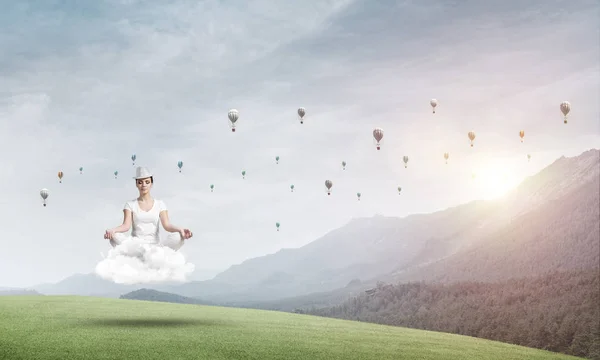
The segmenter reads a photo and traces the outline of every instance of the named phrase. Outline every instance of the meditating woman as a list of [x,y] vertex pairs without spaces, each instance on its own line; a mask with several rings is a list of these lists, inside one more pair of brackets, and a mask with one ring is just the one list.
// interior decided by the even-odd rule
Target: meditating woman
[[[137,167],[135,179],[139,194],[137,199],[125,202],[124,210],[124,219],[122,225],[105,231],[104,238],[109,240],[111,245],[115,247],[130,239],[137,240],[138,243],[149,244],[164,245],[176,251],[182,246],[185,240],[191,238],[193,234],[189,229],[180,228],[171,224],[168,215],[168,211],[164,202],[153,198],[150,193],[153,183],[153,176],[145,167]],[[175,235],[166,237],[168,238],[161,244],[159,237],[159,223],[163,226],[164,230]],[[124,234],[133,228],[131,236]]]

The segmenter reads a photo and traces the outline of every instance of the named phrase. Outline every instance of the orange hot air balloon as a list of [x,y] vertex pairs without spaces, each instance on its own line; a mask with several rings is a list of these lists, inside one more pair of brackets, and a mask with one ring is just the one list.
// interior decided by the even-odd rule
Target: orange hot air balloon
[[523,142],[524,135],[524,131],[522,129],[519,133],[520,139],[521,137],[521,142]]
[[62,183],[63,173],[64,172],[60,171],[58,173],[59,182]]
[[471,130],[468,134],[468,136],[471,142],[471,147],[473,147],[473,142],[476,136],[474,132],[472,131]]
[[469,140],[471,140],[471,147],[473,147],[473,140],[475,140],[475,133],[473,131],[469,131]]

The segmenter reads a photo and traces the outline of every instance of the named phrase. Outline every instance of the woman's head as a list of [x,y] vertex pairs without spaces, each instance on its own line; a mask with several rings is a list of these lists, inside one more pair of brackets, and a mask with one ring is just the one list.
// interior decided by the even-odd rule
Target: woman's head
[[140,179],[136,179],[136,186],[138,189],[140,193],[140,195],[143,195],[149,192],[152,187],[153,183],[153,177],[151,176],[149,177]]
[[153,175],[147,168],[143,167],[137,167],[136,171],[136,175],[134,178],[136,182],[136,186],[140,193],[140,195],[148,194],[153,184]]

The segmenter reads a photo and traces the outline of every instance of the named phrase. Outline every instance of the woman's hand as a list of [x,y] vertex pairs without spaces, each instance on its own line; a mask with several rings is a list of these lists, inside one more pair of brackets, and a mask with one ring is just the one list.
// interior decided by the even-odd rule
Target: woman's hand
[[192,232],[188,229],[181,229],[178,231],[181,236],[182,239],[188,239],[192,237],[193,236]]
[[104,239],[113,240],[114,233],[113,230],[106,230],[104,235]]

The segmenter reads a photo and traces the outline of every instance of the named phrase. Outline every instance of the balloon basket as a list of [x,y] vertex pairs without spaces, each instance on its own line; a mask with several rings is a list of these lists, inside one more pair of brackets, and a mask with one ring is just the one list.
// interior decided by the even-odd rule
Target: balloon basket
[[380,146],[377,146],[377,150],[380,150]]
[[565,124],[567,124],[567,120],[565,118],[564,123]]
[[235,128],[232,128],[232,132],[235,132]]
[[44,202],[43,206],[46,207],[46,204]]

